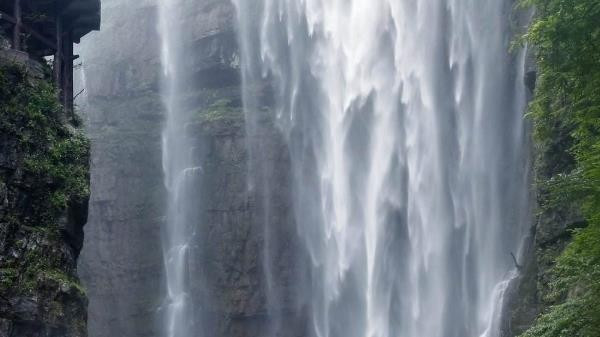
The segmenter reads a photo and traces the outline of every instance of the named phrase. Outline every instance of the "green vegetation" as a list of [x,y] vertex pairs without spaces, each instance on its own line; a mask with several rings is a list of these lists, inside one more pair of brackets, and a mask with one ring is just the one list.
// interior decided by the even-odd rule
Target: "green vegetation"
[[46,270],[41,273],[38,277],[45,278],[46,280],[50,280],[57,283],[62,287],[66,287],[71,288],[78,292],[81,296],[86,296],[86,292],[82,285],[80,284],[78,279],[74,277],[67,275],[61,270],[53,269],[55,270]]
[[538,82],[529,112],[535,124],[535,137],[540,159],[537,166],[538,184],[540,188],[542,208],[555,209],[568,204],[579,204],[586,221],[586,227],[573,231],[573,240],[557,260],[549,292],[544,299],[547,303],[554,303],[522,337],[600,337],[600,0],[523,0],[524,5],[537,7],[537,17],[524,38],[536,49],[538,68]]
[[207,108],[199,111],[199,116],[202,121],[212,122],[220,120],[233,120],[242,118],[242,107],[234,106],[231,100],[225,99],[219,99],[212,104]]
[[65,209],[69,202],[79,202],[87,198],[89,194],[88,172],[89,150],[89,142],[80,132],[65,125],[59,118],[61,107],[56,98],[56,92],[52,85],[43,80],[31,80],[24,70],[16,66],[0,68],[0,99],[3,103],[0,107],[0,130],[6,137],[18,140],[18,152],[23,153],[26,172],[35,199],[31,203],[36,206],[27,224],[31,226],[54,226],[58,217]]
[[0,269],[0,290],[10,289],[18,280],[19,274],[17,269],[13,268],[2,268],[4,269]]
[[3,151],[15,154],[9,157],[15,172],[0,170],[0,174],[13,194],[26,199],[25,203],[16,204],[0,215],[0,221],[15,238],[4,243],[10,246],[17,255],[6,258],[0,271],[0,292],[29,293],[53,281],[63,285],[71,285],[82,291],[76,279],[65,270],[70,258],[61,249],[64,245],[60,222],[68,206],[86,203],[89,193],[88,163],[89,159],[89,142],[79,131],[66,123],[54,88],[47,80],[31,78],[21,66],[0,66],[0,141],[7,146]]

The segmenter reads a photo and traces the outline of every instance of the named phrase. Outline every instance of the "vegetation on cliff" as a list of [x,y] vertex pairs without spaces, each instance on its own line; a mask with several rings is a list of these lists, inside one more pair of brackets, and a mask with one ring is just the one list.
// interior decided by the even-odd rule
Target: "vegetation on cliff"
[[[89,157],[89,142],[81,133],[66,121],[54,87],[48,80],[35,78],[24,67],[17,65],[2,65],[0,70],[0,319],[19,321],[35,318],[37,326],[67,326],[69,330],[74,329],[74,335],[83,335],[85,328],[85,295],[75,274],[75,259],[80,249],[81,229],[85,221],[89,191],[88,165]],[[36,306],[30,306],[31,312],[21,312],[11,306],[24,301],[35,302]]]
[[219,99],[214,102],[207,108],[200,111],[199,114],[200,118],[204,121],[209,121],[207,122],[231,119],[239,119],[243,117],[243,113],[241,108],[234,105],[232,101],[228,99]]
[[586,220],[583,228],[572,230],[573,240],[556,261],[549,290],[544,296],[544,302],[553,304],[523,336],[528,337],[589,337],[600,336],[600,10],[600,2],[593,0],[524,0],[524,5],[534,5],[539,13],[524,38],[535,48],[538,66],[538,82],[530,109],[530,114],[535,124],[535,135],[539,157],[544,159],[537,164],[537,171],[541,209],[556,208],[575,203],[581,206],[581,211]]
[[22,153],[26,171],[31,175],[33,186],[47,186],[36,193],[34,214],[27,219],[31,225],[53,226],[71,201],[80,202],[87,199],[89,195],[88,169],[89,151],[89,142],[81,132],[66,125],[59,117],[63,110],[58,102],[55,89],[48,81],[31,79],[24,70],[18,66],[10,66],[0,69],[0,99],[3,103],[1,109],[0,130],[4,135],[18,140],[18,152]]

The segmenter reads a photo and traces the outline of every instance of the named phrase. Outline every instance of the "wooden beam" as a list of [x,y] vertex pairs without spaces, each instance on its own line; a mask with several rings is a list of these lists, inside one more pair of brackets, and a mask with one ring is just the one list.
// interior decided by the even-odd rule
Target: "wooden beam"
[[[51,49],[56,50],[57,48],[56,44],[46,37],[40,34],[36,31],[30,27],[22,23],[20,25],[21,29],[25,30],[27,32]],[[17,20],[13,17],[5,13],[1,12],[0,13],[0,20],[3,20],[11,23],[15,26],[17,24]]]
[[54,56],[54,63],[53,67],[54,73],[54,78],[56,86],[59,90],[59,100],[62,94],[63,84],[63,48],[63,38],[62,40],[63,32],[62,19],[59,14],[56,17],[56,52]]
[[17,50],[21,50],[21,35],[22,17],[21,4],[21,0],[14,0],[14,16],[15,20],[13,34],[13,49]]
[[5,13],[1,12],[0,13],[0,20],[3,20],[8,22],[14,25],[15,23],[16,25],[16,20],[11,16]]
[[63,44],[64,48],[63,54],[64,53],[63,59],[64,61],[63,66],[64,76],[63,74],[64,82],[63,92],[64,98],[64,105],[65,111],[69,117],[74,118],[74,110],[73,75],[73,42],[72,31],[70,31],[65,33]]

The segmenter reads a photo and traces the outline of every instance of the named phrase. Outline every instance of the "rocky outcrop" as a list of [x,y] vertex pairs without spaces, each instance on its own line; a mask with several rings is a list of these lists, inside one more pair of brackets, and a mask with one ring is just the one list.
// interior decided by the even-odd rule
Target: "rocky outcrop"
[[39,64],[33,69],[28,66],[31,61],[14,63],[13,58],[0,63],[0,337],[86,337],[86,313],[87,299],[76,275],[76,262],[83,240],[83,226],[87,219],[88,185],[88,142],[65,117],[57,101],[55,91],[39,70],[44,68]]

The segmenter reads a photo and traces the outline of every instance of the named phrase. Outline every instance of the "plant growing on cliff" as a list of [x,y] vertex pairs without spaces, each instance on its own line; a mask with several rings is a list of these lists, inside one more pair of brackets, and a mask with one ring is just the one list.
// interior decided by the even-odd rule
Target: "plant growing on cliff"
[[65,123],[61,117],[62,109],[58,101],[55,89],[48,80],[32,78],[26,70],[16,65],[0,66],[0,132],[2,142],[6,147],[11,162],[6,170],[0,170],[0,174],[11,185],[12,193],[24,196],[25,200],[20,202],[19,207],[10,207],[7,212],[0,214],[0,221],[8,230],[22,235],[21,240],[2,242],[18,255],[14,257],[6,256],[0,269],[0,285],[3,291],[26,293],[33,290],[48,279],[59,280],[63,283],[73,278],[63,271],[67,258],[58,241],[64,234],[60,225],[60,219],[65,213],[67,206],[86,203],[89,193],[88,165],[89,155],[89,142],[79,131]]
[[59,215],[67,206],[69,202],[79,202],[87,198],[89,194],[88,172],[89,142],[80,132],[67,126],[59,118],[62,109],[56,98],[56,92],[51,84],[43,80],[33,80],[27,76],[26,72],[17,66],[10,66],[0,69],[0,99],[3,103],[1,107],[0,131],[8,137],[18,140],[19,152],[24,154],[23,161],[35,196],[36,216],[31,219],[38,225],[53,225]]
[[556,304],[540,317],[535,325],[522,336],[529,337],[553,337],[600,336],[600,23],[600,2],[596,0],[524,0],[522,4],[535,6],[539,13],[524,38],[536,48],[538,68],[538,85],[529,110],[535,124],[535,136],[540,150],[553,167],[541,167],[538,173],[543,192],[542,207],[553,207],[566,203],[579,203],[588,227],[573,232],[574,238],[572,242],[557,260],[550,292],[545,300]]
[[208,107],[198,112],[201,120],[210,122],[214,121],[223,120],[239,119],[243,116],[241,107],[235,106],[231,100],[227,99],[219,99],[213,103]]

